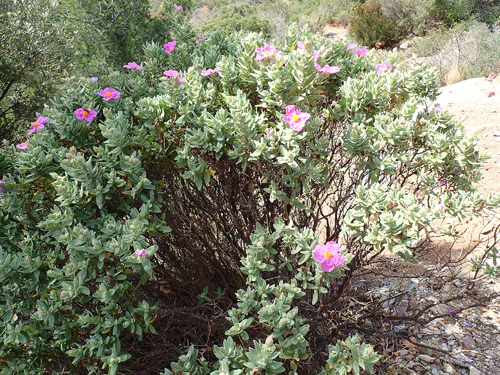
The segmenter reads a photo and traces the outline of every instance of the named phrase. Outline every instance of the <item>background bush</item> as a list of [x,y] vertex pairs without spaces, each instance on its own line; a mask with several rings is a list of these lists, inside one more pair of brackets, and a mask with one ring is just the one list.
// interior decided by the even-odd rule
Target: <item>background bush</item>
[[2,47],[0,51],[0,139],[18,140],[17,132],[19,127],[29,122],[43,107],[44,102],[55,93],[58,81],[66,70],[72,71],[71,57],[74,52],[73,44],[74,40],[66,22],[58,22],[58,18],[62,12],[61,7],[50,1],[23,1],[5,0],[0,5],[0,43]]
[[435,9],[442,14],[444,20],[447,25],[453,25],[462,21],[473,20],[489,24],[490,26],[498,23],[500,14],[500,5],[493,1],[485,0],[435,0],[434,3]]
[[408,0],[381,0],[383,15],[391,19],[395,22],[395,25],[402,35],[407,35],[411,34],[422,35],[427,34],[431,29],[436,27],[437,22],[441,20],[442,14],[436,11],[433,0],[414,1]]
[[381,3],[376,0],[368,0],[368,1],[355,7],[350,21],[349,32],[358,40],[369,47],[382,46],[388,46],[395,42],[400,35],[400,31],[396,28],[396,24],[393,19],[384,14],[383,12]]

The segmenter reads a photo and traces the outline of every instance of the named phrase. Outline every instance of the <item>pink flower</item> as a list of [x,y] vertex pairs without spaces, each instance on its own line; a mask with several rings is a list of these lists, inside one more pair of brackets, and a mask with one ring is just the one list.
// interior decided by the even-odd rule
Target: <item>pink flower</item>
[[342,266],[344,263],[345,259],[344,255],[340,253],[340,246],[336,243],[331,241],[323,245],[316,245],[314,249],[314,259],[320,262],[322,270],[326,272],[331,272],[334,268]]
[[220,70],[217,66],[215,69],[209,69],[201,72],[201,75],[204,76],[208,76],[217,74]]
[[333,109],[334,108],[335,108],[337,104],[336,101],[332,101],[331,105]]
[[26,142],[28,141],[24,142],[20,144],[16,145],[16,147],[22,150],[26,150],[27,148],[28,142]]
[[435,107],[434,110],[437,111],[442,111],[442,107],[439,105]]
[[44,117],[40,116],[35,122],[31,123],[32,127],[28,134],[30,135],[34,133],[35,132],[39,132],[39,130],[45,128],[45,126],[44,126],[48,121],[48,119]]
[[166,70],[168,71],[164,71],[164,74],[169,77],[178,77],[179,75],[179,73],[177,71],[173,70]]
[[437,205],[437,208],[441,210],[442,210],[446,209],[446,205],[443,203],[441,203]]
[[356,55],[363,57],[366,55],[367,51],[367,49],[365,48],[363,49],[356,49],[355,51]]
[[163,72],[168,77],[170,77],[179,84],[186,82],[188,81],[185,78],[179,77],[179,72],[174,70],[168,70]]
[[97,116],[97,112],[91,109],[88,109],[80,108],[74,111],[74,112],[78,120],[85,120],[90,122],[94,119],[93,118]]
[[320,55],[319,51],[315,50],[313,54],[313,60],[316,62],[320,56]]
[[443,180],[439,180],[437,183],[438,187],[439,186],[445,185],[446,181],[445,179],[441,179]]
[[266,136],[269,136],[270,132],[270,129],[268,128],[266,128],[264,133],[265,133]]
[[98,77],[92,77],[90,78],[93,82],[97,82],[98,81]]
[[137,71],[142,70],[142,67],[141,67],[137,64],[134,62],[129,62],[128,64],[123,66],[124,68],[129,69],[135,70]]
[[315,63],[316,70],[320,73],[325,73],[334,74],[340,72],[340,67],[336,66],[331,66],[327,64],[322,68],[319,64]]
[[297,44],[297,48],[303,50],[304,48],[304,44],[302,42],[298,41]]
[[256,59],[257,61],[261,61],[265,60],[269,58],[275,57],[279,54],[282,53],[276,49],[274,45],[270,45],[264,42],[264,49],[257,47],[256,50],[257,55]]
[[202,36],[198,36],[197,38],[198,40],[202,40],[205,38]]
[[182,11],[183,9],[182,5],[179,5],[173,4],[176,11]]
[[120,93],[114,89],[112,88],[106,88],[97,93],[99,94],[98,95],[102,96],[104,100],[108,101],[112,99],[117,99],[120,97]]
[[147,254],[146,255],[146,250],[144,249],[140,249],[142,250],[137,250],[135,251],[135,255],[139,256],[137,257],[143,256],[141,257],[146,258]]
[[392,65],[391,65],[386,61],[382,62],[384,63],[378,64],[376,65],[376,69],[379,75],[383,70],[387,70],[388,71],[392,69]]
[[347,46],[347,50],[351,50],[356,48],[358,45],[354,43],[352,43]]
[[302,130],[305,124],[310,117],[309,113],[302,112],[296,109],[294,105],[290,105],[286,107],[286,114],[283,115],[283,120],[294,130],[298,132]]
[[176,40],[169,42],[164,45],[165,52],[168,53],[172,53],[170,52],[174,51],[176,44]]

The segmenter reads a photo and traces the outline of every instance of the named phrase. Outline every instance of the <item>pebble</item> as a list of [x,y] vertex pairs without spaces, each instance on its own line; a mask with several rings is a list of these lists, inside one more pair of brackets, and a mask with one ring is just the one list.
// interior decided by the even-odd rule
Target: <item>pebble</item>
[[397,315],[400,316],[404,316],[407,311],[409,303],[408,305],[408,299],[402,299],[396,307]]
[[434,358],[433,358],[429,356],[424,354],[420,354],[417,358],[418,358],[418,360],[428,363],[432,363],[434,362]]
[[443,370],[447,373],[451,375],[456,373],[456,372],[453,367],[449,363],[445,363],[443,367]]
[[442,375],[443,373],[439,368],[437,365],[432,365],[431,367],[431,371],[433,375]]
[[475,348],[476,347],[476,343],[474,339],[470,337],[466,336],[462,339],[462,341],[463,345],[466,349],[471,350]]
[[483,375],[483,373],[474,367],[472,366],[471,365],[469,375]]

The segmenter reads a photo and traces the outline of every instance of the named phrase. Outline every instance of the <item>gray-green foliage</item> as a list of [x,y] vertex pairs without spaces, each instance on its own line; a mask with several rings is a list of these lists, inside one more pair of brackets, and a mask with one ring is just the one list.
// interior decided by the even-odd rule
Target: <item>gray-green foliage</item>
[[[112,375],[130,356],[120,343],[121,333],[142,336],[155,328],[152,324],[159,309],[145,284],[154,283],[153,266],[177,282],[199,280],[197,294],[207,285],[198,277],[201,272],[210,282],[246,283],[246,289],[239,288],[237,307],[229,311],[228,339],[216,351],[218,362],[197,361],[194,349],[172,366],[172,370],[190,373],[250,373],[254,368],[273,373],[283,372],[283,359],[292,367],[307,356],[307,324],[299,315],[298,300],[309,298],[314,304],[336,278],[342,277],[345,267],[325,274],[311,255],[321,229],[326,240],[342,243],[351,271],[369,262],[372,256],[388,249],[414,262],[413,244],[444,214],[462,218],[498,201],[488,201],[472,188],[481,177],[478,169],[485,157],[445,112],[437,111],[429,102],[437,93],[433,71],[415,65],[402,72],[375,70],[379,59],[370,52],[364,57],[357,56],[342,43],[333,43],[312,35],[307,28],[300,32],[292,29],[274,57],[257,62],[255,49],[265,42],[258,34],[243,34],[225,37],[219,32],[200,40],[180,15],[171,34],[178,43],[169,54],[157,42],[146,45],[141,71],[117,71],[94,82],[88,78],[69,79],[44,113],[49,122],[29,139],[26,151],[4,142],[0,156],[1,184],[0,209],[0,333],[0,354],[8,368],[32,373],[41,369],[66,370],[63,359],[71,363],[69,371],[107,369]],[[354,341],[345,342],[341,354],[346,366],[370,367],[377,356]],[[293,129],[282,118],[288,104],[312,115],[300,132]],[[77,119],[74,112],[79,107],[98,111],[92,122]],[[122,93],[119,99],[105,101],[96,93],[108,86]],[[315,64],[340,66],[338,74],[319,73]],[[176,69],[186,83],[165,77],[162,71]],[[260,335],[249,329],[257,319],[264,328]],[[220,68],[218,74],[202,76],[202,70]],[[232,336],[240,337],[244,345],[235,348]],[[135,254],[145,248],[146,257]]]
[[360,375],[360,368],[370,370],[370,373],[373,369],[373,365],[380,359],[380,356],[374,353],[372,347],[365,343],[361,344],[358,334],[348,338],[344,341],[338,340],[336,346],[329,346],[329,357],[326,365],[323,371],[318,375],[346,375],[352,372],[356,375]]

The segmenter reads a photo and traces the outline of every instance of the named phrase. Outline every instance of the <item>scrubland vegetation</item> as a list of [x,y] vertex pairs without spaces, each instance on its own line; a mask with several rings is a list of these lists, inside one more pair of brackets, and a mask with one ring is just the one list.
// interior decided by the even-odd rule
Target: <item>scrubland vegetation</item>
[[[4,139],[0,153],[0,361],[2,374],[85,374],[89,373],[200,374],[356,374],[373,369],[380,357],[368,333],[342,331],[343,321],[333,328],[323,311],[341,311],[340,297],[348,293],[351,276],[386,252],[397,254],[409,262],[418,262],[418,245],[444,215],[467,219],[500,204],[500,196],[484,197],[473,186],[481,177],[480,167],[486,156],[475,149],[476,140],[466,136],[450,115],[434,105],[438,87],[435,67],[413,64],[397,68],[403,57],[389,48],[411,35],[440,35],[440,44],[420,42],[412,48],[451,59],[446,67],[458,65],[465,76],[485,74],[496,66],[498,5],[476,1],[414,3],[409,1],[366,2],[342,1],[165,2],[149,4],[144,1],[9,1],[2,2],[0,130]],[[317,34],[327,22],[349,23],[353,41],[333,41]],[[483,271],[496,278],[500,270],[484,258]],[[463,47],[455,57],[454,42],[478,53],[466,54]],[[457,235],[449,228],[442,232],[451,238]]]

